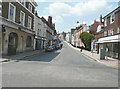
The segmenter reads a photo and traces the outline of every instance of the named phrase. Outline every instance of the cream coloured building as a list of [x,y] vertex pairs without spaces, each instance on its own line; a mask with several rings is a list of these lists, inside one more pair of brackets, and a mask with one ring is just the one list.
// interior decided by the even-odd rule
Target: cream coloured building
[[16,0],[16,2],[2,2],[2,16],[0,16],[0,20],[2,20],[2,31],[4,32],[1,32],[2,36],[2,54],[5,55],[13,55],[20,52],[24,52],[26,51],[33,50],[34,48],[34,37],[35,31],[33,30],[34,28],[34,16],[35,8],[37,5],[38,4],[34,1],[29,0],[26,2],[21,2],[21,0]]

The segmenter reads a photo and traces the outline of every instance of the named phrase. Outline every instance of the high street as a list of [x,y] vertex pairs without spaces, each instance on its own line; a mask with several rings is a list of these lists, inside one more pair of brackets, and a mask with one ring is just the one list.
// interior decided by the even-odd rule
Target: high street
[[117,87],[118,85],[118,70],[110,67],[108,67],[95,61],[83,56],[80,52],[73,49],[66,43],[64,41],[64,45],[62,49],[52,52],[46,52],[34,55],[34,56],[27,57],[23,59],[17,61],[5,63],[2,64],[2,86],[5,87]]

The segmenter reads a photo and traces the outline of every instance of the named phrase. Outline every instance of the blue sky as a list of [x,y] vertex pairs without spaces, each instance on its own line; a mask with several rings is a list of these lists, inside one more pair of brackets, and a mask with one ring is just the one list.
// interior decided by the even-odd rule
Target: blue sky
[[44,0],[39,1],[37,0],[37,4],[38,4],[37,8],[36,8],[38,13],[40,17],[42,16],[46,18],[46,20],[48,16],[52,16],[53,17],[53,21],[56,25],[56,28],[57,32],[64,32],[62,31],[67,32],[71,30],[69,29],[76,27],[77,25],[76,21],[77,22],[78,21],[81,23],[79,24],[85,23],[89,25],[93,23],[92,22],[96,19],[97,20],[99,20],[100,15],[103,15],[104,16],[110,12],[118,6],[118,1],[120,0],[114,0],[114,3],[113,0],[74,0],[74,2],[71,0],[59,0],[61,1],[53,0],[50,1]]

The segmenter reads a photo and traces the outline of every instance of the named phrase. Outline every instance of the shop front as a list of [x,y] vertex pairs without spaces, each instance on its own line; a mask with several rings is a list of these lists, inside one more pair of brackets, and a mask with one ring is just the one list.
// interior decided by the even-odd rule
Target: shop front
[[98,49],[99,53],[102,53],[100,52],[101,50],[102,49],[103,49],[105,53],[105,56],[108,57],[118,59],[120,59],[120,51],[119,53],[120,47],[119,48],[120,44],[120,39],[117,37],[120,35],[117,35],[108,37],[102,38],[100,38],[97,43],[99,45],[99,49],[98,47],[99,51]]

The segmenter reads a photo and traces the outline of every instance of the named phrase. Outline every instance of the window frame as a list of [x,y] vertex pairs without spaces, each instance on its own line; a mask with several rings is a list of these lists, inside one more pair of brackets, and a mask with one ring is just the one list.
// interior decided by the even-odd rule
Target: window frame
[[120,27],[118,27],[117,32],[118,33],[120,33]]
[[107,18],[105,18],[104,21],[104,26],[107,26]]
[[[11,3],[9,3],[9,8],[8,15],[8,19],[13,22],[15,22],[16,9],[16,6]],[[13,6],[14,7],[14,11],[13,20],[10,19],[10,6]]]
[[[23,26],[25,26],[25,12],[24,13],[21,9],[20,14],[20,24]],[[21,24],[21,13],[23,13],[24,15],[23,20],[23,24]]]
[[[32,9],[33,7],[31,3],[29,3],[28,6],[28,11],[29,9],[32,13]],[[30,7],[31,5],[31,9]]]
[[[110,17],[110,24],[114,23],[115,22],[115,13],[112,13]],[[114,19],[114,22],[113,20]],[[113,18],[113,17],[114,17],[114,18]]]
[[104,36],[108,36],[108,31],[104,31]]
[[[28,16],[28,28],[32,29],[32,17]],[[30,23],[30,27],[29,24],[29,19],[31,20]]]

